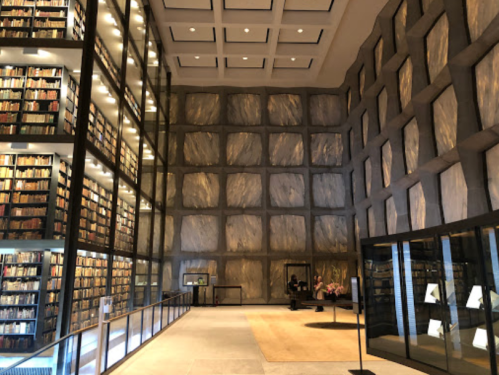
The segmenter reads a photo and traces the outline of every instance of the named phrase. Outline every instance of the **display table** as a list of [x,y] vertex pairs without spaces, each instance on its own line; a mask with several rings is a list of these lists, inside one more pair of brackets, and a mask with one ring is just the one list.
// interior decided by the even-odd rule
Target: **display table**
[[216,289],[240,289],[240,305],[242,305],[242,286],[240,285],[213,285],[213,306],[215,306],[215,302],[216,292],[215,294]]
[[353,301],[351,300],[340,300],[336,301],[326,300],[316,300],[312,301],[306,301],[302,302],[303,305],[308,306],[314,306],[333,307],[334,319],[333,323],[337,323],[336,318],[336,307],[353,307]]

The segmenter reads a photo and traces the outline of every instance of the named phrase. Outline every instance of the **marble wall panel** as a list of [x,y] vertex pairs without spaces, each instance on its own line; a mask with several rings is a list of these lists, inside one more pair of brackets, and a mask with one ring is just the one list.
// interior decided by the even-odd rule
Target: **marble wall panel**
[[218,207],[220,190],[219,178],[219,174],[200,172],[202,173],[195,173],[185,174],[182,188],[183,204],[184,208],[213,208]]
[[382,68],[383,62],[383,51],[384,43],[383,38],[380,38],[380,39],[376,45],[374,52],[375,65],[375,69],[376,77],[380,77]]
[[206,215],[190,215],[188,216],[183,216],[181,226],[181,251],[192,252],[212,252],[217,251],[220,228],[218,219],[216,216]]
[[327,259],[329,260],[317,260],[315,263],[315,270],[317,275],[321,275],[325,284],[328,284],[332,282],[337,282],[345,288],[345,293],[349,293],[350,289],[350,277],[356,275],[352,275],[348,265],[348,262],[344,261],[333,260]]
[[375,219],[373,207],[369,207],[367,210],[368,226],[369,237],[376,237],[376,221]]
[[178,119],[179,105],[178,95],[172,92],[170,100],[170,104],[169,123],[173,125],[178,123]]
[[458,105],[453,86],[449,86],[433,103],[433,114],[435,135],[437,147],[438,155],[442,155],[449,151],[456,146],[457,134],[457,117]]
[[165,246],[165,250],[164,248],[165,253],[170,252],[173,250],[174,237],[175,233],[174,230],[174,220],[173,216],[167,215],[165,217],[164,238]]
[[270,247],[272,252],[306,252],[306,238],[307,240],[305,218],[306,217],[294,215],[280,215],[276,216],[271,216],[270,221]]
[[260,174],[239,173],[237,174],[227,174],[227,187],[226,191],[227,199],[227,205],[230,207],[246,208],[255,207],[261,207],[262,203],[262,180]]
[[[242,285],[243,300],[263,298],[263,289],[264,285],[263,274],[263,267],[261,261],[257,260],[238,259],[236,260],[228,260],[225,269],[225,281],[227,285]],[[226,290],[226,298],[235,299],[239,300],[240,290]]]
[[[178,281],[178,289],[184,292],[192,291],[192,287],[183,287],[183,273],[207,273],[211,275],[218,275],[218,266],[217,261],[213,260],[203,259],[190,259],[188,260],[182,260],[179,266]],[[213,295],[213,289],[209,287],[207,288],[202,288],[200,292],[204,293],[203,289],[206,289],[206,295],[207,301],[212,301]],[[202,297],[200,294],[200,301]]]
[[387,123],[387,118],[388,100],[388,96],[386,88],[384,88],[380,93],[378,96],[378,112],[380,131],[381,131],[386,127]]
[[397,52],[399,51],[406,37],[406,32],[407,10],[407,2],[403,1],[400,6],[394,18],[395,39]]
[[341,134],[331,133],[320,133],[311,135],[311,160],[313,165],[326,166],[341,166],[343,150],[343,145],[341,137]]
[[348,115],[350,114],[351,110],[352,94],[351,90],[349,87],[347,94],[347,109]]
[[177,142],[176,133],[170,133],[168,139],[168,165],[175,165],[176,163]]
[[269,95],[268,104],[269,121],[270,125],[287,126],[296,126],[302,124],[303,109],[300,95],[284,94],[279,94],[277,95]]
[[499,14],[499,2],[495,1],[471,0],[466,0],[467,9],[468,25],[472,42],[476,41],[490,24],[493,19]]
[[467,218],[467,187],[462,168],[461,163],[457,163],[448,169],[440,174],[440,182],[442,202],[445,223],[449,223]]
[[141,176],[141,191],[150,197],[152,197],[153,187],[153,182],[154,174],[152,173],[147,173],[143,172]]
[[[271,298],[278,299],[287,299],[288,297],[286,290],[286,284],[288,280],[285,279],[285,272],[284,270],[285,264],[296,264],[305,263],[307,262],[302,260],[284,259],[277,260],[271,260],[270,265],[270,272],[269,279],[270,277]],[[297,275],[298,280],[306,280],[306,272],[304,267],[289,267],[288,272],[289,277],[293,274]]]
[[353,128],[349,130],[348,138],[349,140],[349,159],[352,159],[354,154],[354,133]]
[[198,125],[214,125],[220,123],[221,109],[220,97],[218,94],[204,93],[193,93],[186,95],[185,106],[185,115],[187,124]]
[[411,58],[409,57],[399,71],[399,85],[400,101],[402,110],[408,105],[411,99],[412,93],[412,85],[413,67]]
[[250,94],[232,94],[227,97],[228,103],[227,114],[229,125],[260,125],[261,121],[261,104],[260,95]]
[[227,251],[232,252],[260,252],[262,249],[262,240],[263,236],[262,229],[262,219],[260,216],[250,215],[233,215],[227,216],[226,229],[226,235]]
[[419,146],[419,130],[416,118],[414,117],[404,128],[404,149],[406,162],[406,166],[407,174],[414,172],[418,168]]
[[356,214],[354,217],[354,227],[355,241],[356,251],[360,253],[361,251],[360,232],[360,228],[358,218]]
[[176,181],[175,174],[171,173],[168,173],[167,176],[167,207],[173,207],[174,205],[176,193]]
[[144,213],[140,212],[139,215],[138,237],[137,246],[137,253],[144,255],[149,255],[149,251],[151,243],[150,228],[151,230],[151,212]]
[[493,210],[499,210],[499,148],[499,144],[490,149],[486,152],[487,170],[488,182],[489,192]]
[[353,195],[353,200],[355,204],[357,200],[356,196],[357,192],[357,182],[355,174],[355,171],[352,171],[351,176],[352,185]]
[[314,174],[312,185],[314,206],[322,208],[340,208],[345,207],[345,186],[342,174],[326,173]]
[[320,253],[340,253],[347,252],[348,239],[347,232],[346,219],[344,216],[330,215],[325,215],[321,216],[316,216],[314,223],[314,250]]
[[362,99],[365,89],[365,85],[366,75],[365,68],[364,65],[359,73],[359,91],[361,99]]
[[202,132],[185,133],[184,150],[184,160],[186,165],[203,166],[209,166],[218,164],[220,156],[220,139],[218,133]]
[[270,162],[272,166],[299,166],[303,164],[304,156],[304,147],[302,134],[296,133],[272,133],[269,137],[269,152]]
[[391,180],[392,160],[392,151],[390,141],[387,141],[382,147],[382,162],[383,180],[384,186],[387,187],[391,184]]
[[372,171],[371,162],[370,158],[369,158],[365,160],[364,165],[365,181],[366,197],[370,198],[371,194],[372,176]]
[[339,96],[335,95],[330,95],[325,94],[321,95],[310,95],[310,116],[312,125],[323,126],[337,126],[341,125],[341,104]]
[[426,211],[426,203],[422,186],[421,181],[409,189],[409,200],[412,230],[415,231],[416,230],[425,229]]
[[154,257],[159,258],[160,256],[161,234],[162,236],[162,224],[161,215],[160,213],[159,215],[157,210],[154,216],[154,227],[153,231],[152,248],[152,252]]
[[481,121],[483,128],[489,128],[499,123],[499,44],[497,44],[479,63],[475,68],[477,88],[477,98],[480,111]]
[[439,19],[429,33],[426,38],[427,61],[430,80],[432,84],[435,79],[447,63],[448,59],[449,25],[447,15],[444,13]]
[[393,196],[392,196],[385,201],[386,223],[388,236],[397,233],[397,213]]
[[261,164],[262,154],[262,144],[261,135],[256,133],[229,133],[227,139],[227,164],[235,166],[256,166]]
[[303,174],[283,173],[278,174],[270,174],[270,186],[269,190],[270,196],[270,202],[272,207],[290,208],[291,207],[303,207],[305,204],[305,184]]
[[175,289],[172,284],[172,278],[173,280],[172,273],[172,262],[166,260],[163,264],[163,271],[162,286],[162,290],[165,291],[172,291]]
[[433,0],[422,0],[422,5],[423,13],[426,13],[428,10]]
[[366,110],[362,116],[362,138],[363,146],[364,148],[367,144],[368,140],[369,120],[369,114]]

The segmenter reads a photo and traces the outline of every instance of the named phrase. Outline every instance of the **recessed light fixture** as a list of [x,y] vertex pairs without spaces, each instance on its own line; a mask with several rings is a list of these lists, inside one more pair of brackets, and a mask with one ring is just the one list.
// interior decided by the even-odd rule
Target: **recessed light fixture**
[[136,21],[140,22],[144,22],[144,18],[140,15],[136,15],[135,20],[136,18]]
[[117,36],[121,36],[121,33],[119,29],[113,29],[113,34]]
[[302,29],[298,29],[297,32],[299,33],[303,33],[304,30]]
[[197,30],[193,27],[192,27],[190,28],[189,29],[190,32],[194,32]]
[[133,58],[132,57],[128,57],[127,60],[128,64],[134,64],[135,62]]
[[138,2],[134,0],[132,0],[131,3],[132,8],[138,8],[139,6]]
[[151,57],[155,58],[157,55],[156,56],[156,52],[152,51],[149,51],[149,57]]
[[243,57],[243,60],[248,60],[248,57]]
[[130,128],[130,132],[133,133],[137,133],[137,129],[135,128]]
[[297,58],[293,57],[292,56],[291,61],[295,61],[296,59]]
[[147,102],[150,104],[154,104],[154,101],[152,99],[148,99]]
[[81,73],[81,70],[73,70],[73,74],[74,73],[78,74]]
[[196,60],[200,59],[200,56],[195,56],[195,59],[198,59]]
[[249,28],[245,28],[244,31],[245,33],[249,33],[250,31],[250,29]]

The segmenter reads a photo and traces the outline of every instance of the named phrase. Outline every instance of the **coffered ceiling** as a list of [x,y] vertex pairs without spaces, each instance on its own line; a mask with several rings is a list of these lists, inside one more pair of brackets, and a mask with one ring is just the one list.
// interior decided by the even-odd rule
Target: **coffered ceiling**
[[171,70],[174,85],[210,86],[215,85],[242,86],[291,86],[336,87],[342,83],[347,69],[353,62],[364,39],[369,35],[377,15],[388,0],[152,0],[151,4],[167,53],[167,60]]

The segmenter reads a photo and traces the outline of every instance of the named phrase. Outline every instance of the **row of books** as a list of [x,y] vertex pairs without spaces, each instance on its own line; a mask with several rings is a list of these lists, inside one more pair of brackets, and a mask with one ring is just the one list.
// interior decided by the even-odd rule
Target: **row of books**
[[88,276],[86,277],[76,277],[74,283],[74,288],[85,288],[96,287],[105,286],[106,284],[106,278],[104,277],[96,277]]
[[[49,190],[49,181],[47,180],[32,181],[20,180],[16,180],[14,190],[31,190],[35,191],[44,190]],[[13,181],[11,180],[5,180],[8,181]]]
[[12,323],[0,323],[0,335],[17,334],[31,334],[35,333],[35,322],[14,322]]
[[48,200],[48,195],[46,194],[25,194],[18,192],[14,192],[13,195],[12,203],[46,203]]
[[[25,101],[24,103],[23,110],[26,111],[41,111],[40,102],[31,102]],[[53,101],[45,105],[44,103],[44,106],[43,111],[54,112],[58,112],[59,110],[59,102],[57,101]],[[17,104],[17,108],[19,109],[19,103],[15,103]]]
[[34,100],[49,100],[54,99],[54,100],[58,99],[58,91],[52,90],[26,90],[25,97],[25,99]]
[[74,290],[73,293],[73,299],[76,300],[92,298],[105,296],[105,288],[101,287],[100,288],[96,287],[94,288],[82,289]]
[[6,180],[0,180],[0,190],[11,190],[12,188],[12,180],[8,179],[4,179]]
[[36,318],[36,309],[34,308],[26,308],[13,307],[5,309],[0,309],[0,320],[11,319],[32,319]]
[[12,168],[4,167],[0,167],[0,178],[12,178],[13,176],[13,170]]
[[37,302],[37,293],[24,293],[20,294],[2,294],[0,297],[0,305],[29,305],[36,304]]
[[36,276],[40,276],[39,272],[40,268],[35,266],[36,267],[30,266],[31,267],[25,266],[21,266],[15,265],[9,266],[5,265],[3,271],[3,276],[6,277],[21,277]]
[[27,169],[17,169],[16,172],[16,178],[49,178],[51,174],[51,169],[45,168],[42,169],[38,168],[31,168]]
[[39,263],[41,262],[43,257],[43,253],[41,252],[18,252],[20,253],[6,254],[5,257],[5,262],[8,263]]
[[44,222],[42,219],[38,218],[31,218],[33,219],[23,220],[11,220],[9,224],[9,229],[15,230],[24,229],[44,229]]
[[25,350],[29,348],[33,345],[33,338],[31,337],[25,337],[15,338],[7,336],[0,336],[0,349],[8,349]]

